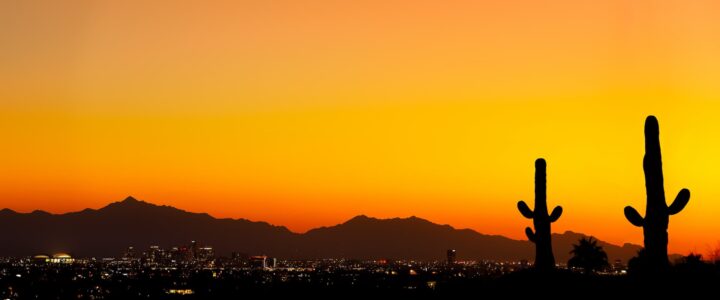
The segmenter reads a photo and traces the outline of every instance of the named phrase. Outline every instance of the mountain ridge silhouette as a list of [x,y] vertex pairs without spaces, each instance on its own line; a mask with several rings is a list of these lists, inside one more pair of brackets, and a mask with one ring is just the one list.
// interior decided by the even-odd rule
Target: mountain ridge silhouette
[[[124,201],[113,202],[99,209],[86,208],[80,211],[56,214],[38,210],[28,213],[22,213],[7,209],[0,210],[0,247],[0,256],[29,256],[41,253],[67,252],[84,257],[99,257],[118,256],[130,245],[141,251],[152,245],[167,247],[178,245],[187,245],[192,239],[214,247],[219,255],[228,255],[232,252],[251,254],[264,254],[284,258],[308,259],[317,258],[392,259],[444,260],[446,249],[457,249],[459,259],[488,260],[531,260],[534,256],[533,246],[528,240],[516,240],[500,235],[487,235],[471,229],[457,229],[447,224],[439,224],[414,216],[403,218],[380,219],[361,214],[339,224],[315,228],[303,233],[296,233],[283,226],[239,218],[216,218],[206,213],[190,212],[167,205],[158,205],[128,197]],[[557,254],[558,262],[566,262],[573,244],[586,235],[569,231],[553,234],[553,246]],[[640,246],[627,243],[619,246],[600,241],[611,261],[619,259],[625,262],[636,254]]]

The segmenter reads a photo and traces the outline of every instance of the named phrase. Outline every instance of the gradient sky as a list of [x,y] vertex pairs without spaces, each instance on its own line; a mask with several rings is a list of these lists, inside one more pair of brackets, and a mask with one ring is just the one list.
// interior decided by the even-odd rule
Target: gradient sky
[[497,1],[290,1],[236,1],[2,1],[0,9],[0,206],[24,212],[40,209],[56,213],[100,207],[128,196],[217,216],[269,221],[302,232],[313,227],[339,223],[359,214],[381,217],[419,216],[439,223],[522,239],[524,227],[532,224],[516,211],[517,200],[533,201],[533,161],[540,156],[548,160],[548,202],[565,207],[565,215],[554,225],[554,231],[575,230],[616,243],[642,243],[642,229],[634,227],[622,216],[625,204],[644,212],[643,121],[651,113],[659,118],[668,200],[685,186],[693,192],[688,207],[670,220],[670,251],[705,252],[720,241],[720,54],[720,1],[543,1],[521,0]]

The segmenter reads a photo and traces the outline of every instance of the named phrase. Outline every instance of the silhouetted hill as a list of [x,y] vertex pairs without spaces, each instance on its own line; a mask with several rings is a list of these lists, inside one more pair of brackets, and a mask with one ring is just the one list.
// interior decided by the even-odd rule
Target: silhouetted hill
[[468,229],[459,230],[447,225],[439,225],[417,217],[386,219],[382,220],[368,217],[363,215],[354,218],[342,224],[310,230],[304,236],[305,242],[311,245],[324,245],[312,249],[309,254],[315,257],[389,258],[394,259],[402,258],[415,259],[443,259],[447,249],[453,248],[458,250],[462,258],[496,259],[501,260],[525,257],[533,257],[531,245],[527,242],[514,240],[500,236],[484,235]]
[[[41,211],[18,213],[8,209],[0,210],[0,256],[27,256],[39,253],[70,252],[77,256],[119,256],[128,245],[143,250],[154,244],[164,247],[188,244],[190,240],[197,240],[205,244],[213,246],[220,255],[228,255],[232,251],[250,254],[265,254],[278,257],[299,258],[349,258],[372,259],[384,258],[397,259],[442,260],[447,249],[456,249],[460,259],[484,259],[505,260],[532,259],[535,253],[530,242],[511,239],[496,235],[485,235],[469,229],[456,229],[448,225],[439,225],[417,217],[386,219],[377,219],[361,215],[341,224],[311,230],[304,234],[293,233],[284,227],[241,219],[218,219],[203,213],[193,213],[167,206],[158,206],[129,197],[123,201],[112,203],[100,209],[90,209],[64,214],[52,214]],[[553,235],[553,242],[558,262],[566,262],[573,244],[585,235],[571,232]],[[617,258],[625,261],[636,254],[640,247],[635,245],[616,246],[600,241],[612,261]]]
[[234,249],[242,249],[250,253],[268,252],[280,256],[290,255],[286,243],[293,242],[297,235],[284,227],[275,226],[262,222],[254,222],[242,219],[217,219],[205,214],[188,212],[167,206],[158,206],[129,197],[123,201],[112,203],[98,210],[90,209],[64,214],[51,214],[37,211],[27,214],[18,213],[8,210],[0,211],[0,255],[25,256],[37,253],[50,253],[58,251],[69,252],[79,256],[118,256],[130,245],[140,249],[146,249],[151,245],[160,245],[165,247],[188,244],[190,239],[196,239],[213,246],[222,253],[228,253]]
[[[304,242],[310,245],[323,245],[323,247],[310,248],[304,252],[311,257],[387,258],[404,258],[430,260],[442,260],[447,249],[456,249],[460,259],[482,259],[503,260],[532,259],[534,255],[534,247],[527,241],[514,240],[503,236],[482,234],[470,229],[456,229],[448,225],[439,225],[417,217],[385,219],[377,219],[361,215],[339,225],[314,229],[303,235]],[[570,257],[573,244],[586,235],[568,231],[562,234],[553,234],[553,244],[557,261],[565,264]],[[625,262],[636,254],[641,247],[636,245],[626,244],[621,247],[600,241],[599,245],[603,246],[611,262],[618,258]]]

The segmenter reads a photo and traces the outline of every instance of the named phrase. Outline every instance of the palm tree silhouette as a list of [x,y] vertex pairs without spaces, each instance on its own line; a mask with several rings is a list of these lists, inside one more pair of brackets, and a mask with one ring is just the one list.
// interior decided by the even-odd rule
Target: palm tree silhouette
[[578,268],[583,269],[583,272],[587,274],[609,267],[607,254],[601,246],[597,245],[597,240],[592,237],[588,238],[581,238],[578,243],[573,245],[573,249],[570,253],[573,255],[568,262],[568,266],[572,268]]

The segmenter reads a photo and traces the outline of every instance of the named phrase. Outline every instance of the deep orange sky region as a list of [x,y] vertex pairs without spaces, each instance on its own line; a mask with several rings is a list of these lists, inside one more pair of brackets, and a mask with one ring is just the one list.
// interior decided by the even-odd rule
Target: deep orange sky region
[[565,207],[564,216],[552,226],[556,233],[573,229],[615,243],[642,243],[642,231],[624,219],[623,206],[630,205],[645,211],[643,122],[647,115],[656,115],[660,122],[667,199],[671,200],[685,186],[693,192],[687,208],[670,219],[670,250],[681,253],[706,251],[720,240],[720,184],[720,88],[720,1],[595,1],[571,0],[445,1],[389,0],[347,1],[262,1],[2,1],[0,7],[0,206],[24,212],[40,209],[56,213],[96,208],[129,196],[215,216],[268,221],[301,233],[309,228],[337,224],[361,213],[380,218],[416,216],[460,228],[524,239],[523,228],[531,224],[516,211],[517,200],[533,201],[534,160],[540,156],[548,160],[548,203]]

